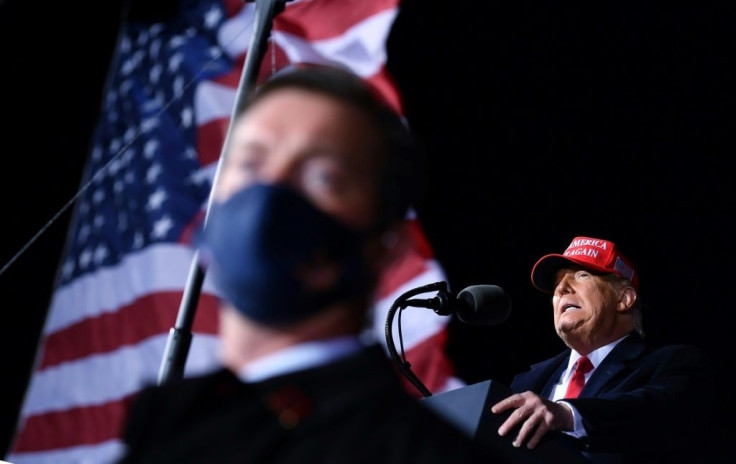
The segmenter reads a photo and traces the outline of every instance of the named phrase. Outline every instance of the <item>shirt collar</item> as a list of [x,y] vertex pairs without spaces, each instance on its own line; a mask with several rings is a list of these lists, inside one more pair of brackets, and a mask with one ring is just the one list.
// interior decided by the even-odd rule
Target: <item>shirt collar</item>
[[274,353],[265,356],[243,366],[238,373],[238,377],[245,382],[258,382],[272,377],[319,366],[353,354],[364,346],[357,336],[342,336],[333,338],[302,343],[282,349]]
[[[595,369],[613,349],[613,348],[630,334],[628,334],[614,341],[591,352],[587,356],[594,368]],[[572,374],[572,370],[574,365],[581,356],[578,352],[572,349],[566,373],[567,377]]]

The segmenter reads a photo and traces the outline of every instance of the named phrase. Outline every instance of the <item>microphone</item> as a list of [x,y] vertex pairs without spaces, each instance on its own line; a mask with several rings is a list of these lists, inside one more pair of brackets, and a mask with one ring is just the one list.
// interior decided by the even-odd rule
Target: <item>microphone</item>
[[502,323],[508,318],[511,308],[511,302],[509,297],[501,287],[494,285],[472,285],[459,292],[454,300],[447,291],[440,290],[435,297],[428,299],[410,299],[405,301],[406,306],[431,308],[437,314],[445,316],[455,314],[464,323],[476,325],[496,325]]

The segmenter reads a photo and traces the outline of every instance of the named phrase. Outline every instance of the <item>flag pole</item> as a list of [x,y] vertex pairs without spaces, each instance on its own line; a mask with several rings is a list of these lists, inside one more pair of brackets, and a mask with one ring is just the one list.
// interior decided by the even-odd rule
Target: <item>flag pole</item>
[[[255,89],[262,60],[267,48],[267,42],[272,28],[273,18],[284,9],[285,3],[292,0],[242,0],[246,3],[255,2],[254,27],[243,70],[236,93],[235,100],[226,135],[218,162],[205,214],[205,223],[212,201],[212,192],[217,183],[223,160],[228,148],[232,128],[235,117],[242,108],[249,94]],[[161,386],[183,378],[185,365],[192,339],[191,330],[202,285],[204,281],[205,272],[199,261],[199,252],[195,249],[175,325],[170,330],[159,371],[158,382]]]

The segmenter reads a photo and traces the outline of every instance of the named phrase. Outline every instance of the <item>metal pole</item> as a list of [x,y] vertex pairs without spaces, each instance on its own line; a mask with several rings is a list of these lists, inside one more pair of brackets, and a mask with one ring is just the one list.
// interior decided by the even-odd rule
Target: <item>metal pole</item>
[[[274,16],[284,10],[286,0],[255,0],[254,28],[240,80],[225,139],[221,151],[205,213],[206,222],[212,201],[212,192],[217,184],[224,158],[226,154],[235,117],[242,108],[248,95],[255,89],[259,70],[266,51]],[[161,386],[183,378],[184,369],[192,338],[191,330],[201,289],[206,272],[199,264],[199,253],[195,250],[175,325],[170,329],[157,381]],[[244,0],[245,4],[254,0]]]

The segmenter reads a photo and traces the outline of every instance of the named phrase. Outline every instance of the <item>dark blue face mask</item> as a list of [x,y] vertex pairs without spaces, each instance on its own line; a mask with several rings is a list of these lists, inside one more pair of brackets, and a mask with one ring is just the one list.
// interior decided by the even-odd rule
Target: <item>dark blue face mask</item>
[[[221,295],[247,317],[266,325],[285,325],[310,316],[333,303],[364,295],[370,282],[363,255],[364,234],[337,221],[314,206],[301,195],[287,187],[281,186],[256,184],[240,191],[224,202],[212,204],[206,225],[197,238],[202,260]],[[315,285],[314,279],[305,278],[316,265],[325,272],[323,281]]]

